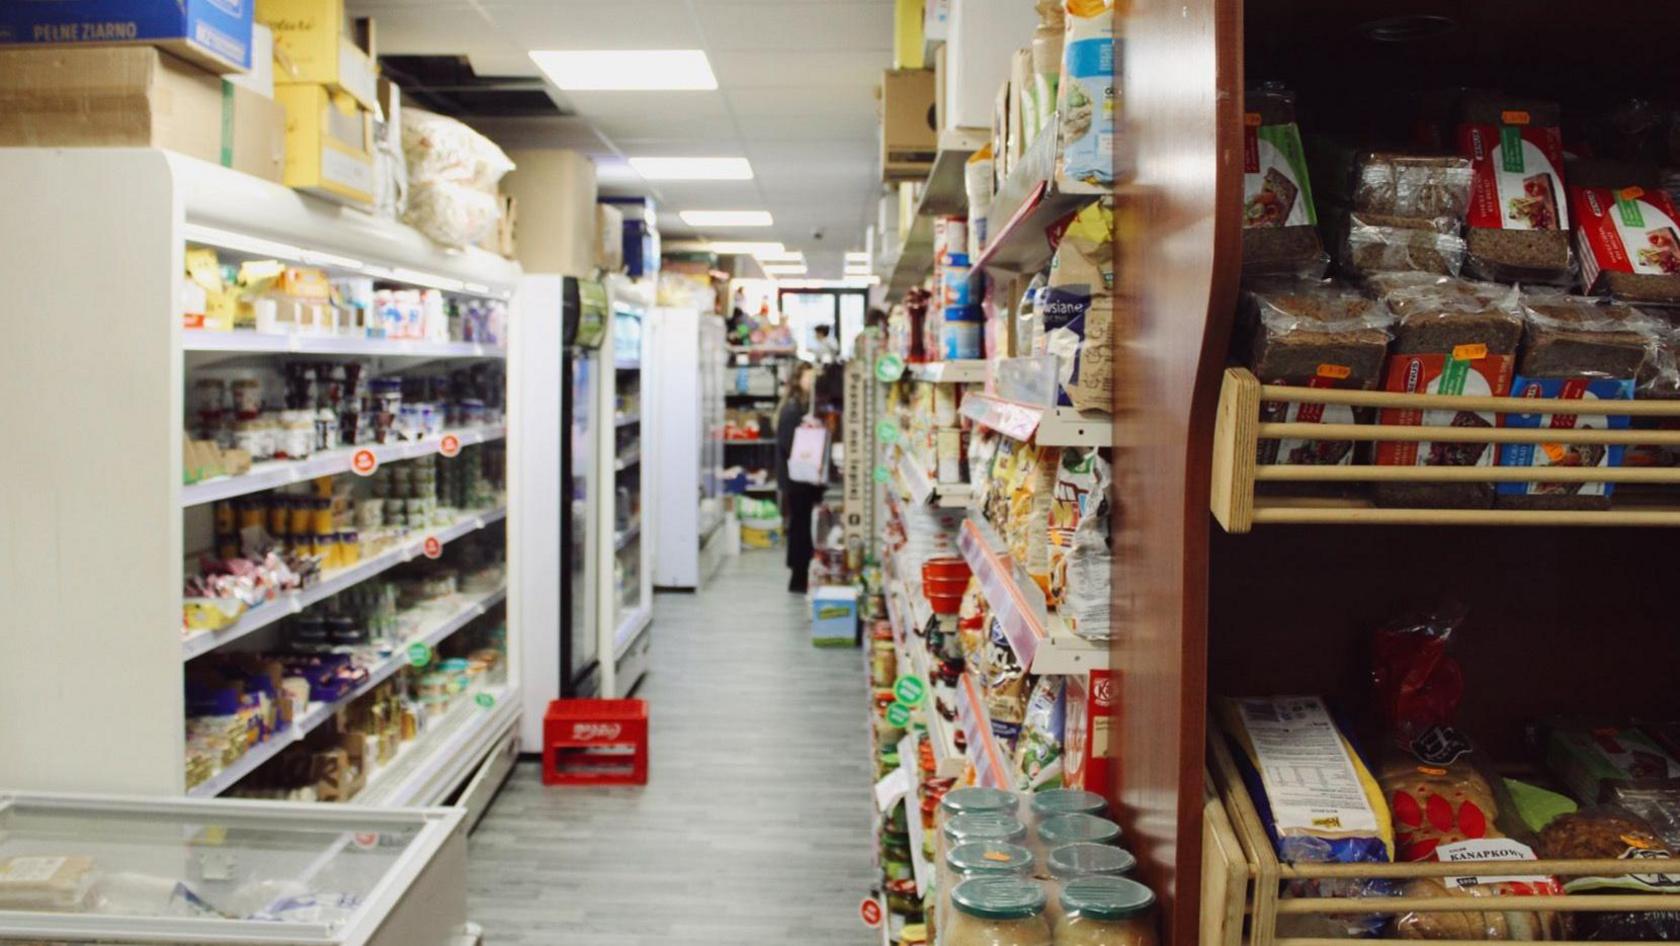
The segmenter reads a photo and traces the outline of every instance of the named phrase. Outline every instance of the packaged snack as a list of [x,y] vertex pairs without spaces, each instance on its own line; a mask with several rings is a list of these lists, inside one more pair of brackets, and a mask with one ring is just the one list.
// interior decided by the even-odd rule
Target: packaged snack
[[1040,677],[1027,702],[1025,718],[1015,750],[1014,761],[1018,782],[1030,790],[1058,787],[1061,782],[1065,713],[1065,678],[1055,675]]
[[[1504,396],[1509,393],[1515,355],[1523,328],[1514,288],[1452,280],[1429,282],[1394,280],[1383,300],[1397,317],[1393,352],[1387,360],[1385,390],[1455,395]],[[1377,483],[1373,492],[1379,505],[1449,508],[1478,508],[1492,505],[1494,491],[1490,483]],[[1378,465],[1489,466],[1496,454],[1487,443],[1379,441],[1374,452]],[[1379,413],[1379,424],[1492,428],[1497,420],[1492,412],[1383,408]]]
[[[1380,383],[1393,317],[1386,307],[1350,289],[1308,280],[1264,284],[1253,289],[1249,296],[1256,325],[1251,368],[1262,383],[1309,387],[1372,390]],[[1352,463],[1354,446],[1350,441],[1290,440],[1261,440],[1258,447],[1259,463],[1342,465]],[[1344,406],[1262,402],[1261,422],[1336,423],[1370,422],[1373,414]]]
[[1341,266],[1347,273],[1357,276],[1386,271],[1411,271],[1456,276],[1462,267],[1465,253],[1465,242],[1456,234],[1457,220],[1451,217],[1413,218],[1388,215],[1355,213],[1348,216],[1341,246]]
[[1244,177],[1243,270],[1245,275],[1272,274],[1322,276],[1329,262],[1317,229],[1317,217],[1299,130],[1296,123],[1294,95],[1274,83],[1247,90],[1244,103]]
[[95,863],[92,858],[76,855],[49,856],[26,855],[0,859],[0,910],[36,912],[81,912],[89,908],[97,894],[95,888]]
[[[1525,345],[1512,386],[1513,396],[1581,400],[1628,400],[1633,398],[1636,378],[1656,340],[1657,324],[1632,308],[1598,304],[1596,300],[1561,296],[1542,296],[1525,299]],[[1573,509],[1609,508],[1614,483],[1573,483],[1498,483],[1498,505],[1516,508]],[[1560,443],[1501,445],[1499,463],[1503,466],[1620,467],[1623,461],[1624,446]],[[1506,414],[1500,425],[1513,428],[1626,429],[1630,423],[1626,415],[1582,414],[1568,415]]]
[[1656,170],[1599,162],[1580,162],[1570,165],[1569,207],[1575,219],[1575,242],[1581,261],[1583,287],[1589,292],[1606,291],[1620,300],[1680,304],[1680,211],[1660,185]]
[[1549,720],[1543,728],[1546,765],[1571,793],[1585,804],[1593,804],[1607,799],[1611,790],[1619,786],[1680,787],[1680,763],[1646,733],[1637,728],[1611,725],[1598,725],[1578,720]]
[[1454,155],[1411,154],[1388,151],[1372,151],[1358,154],[1354,160],[1353,210],[1358,213],[1392,215],[1416,218],[1444,217],[1461,221],[1467,210],[1473,177],[1471,162],[1466,158]]
[[[1540,832],[1535,846],[1540,856],[1549,859],[1647,859],[1675,857],[1648,824],[1633,813],[1606,806],[1558,816]],[[1661,941],[1680,939],[1680,911],[1616,912],[1571,912],[1563,914],[1563,937],[1574,940]],[[1666,874],[1632,873],[1623,875],[1565,878],[1564,891],[1570,894],[1680,894],[1680,876]]]
[[410,186],[409,204],[402,219],[435,241],[452,247],[476,244],[497,223],[501,212],[497,192],[500,179],[515,166],[492,141],[457,120],[419,109],[403,109],[402,144]]
[[[1280,859],[1288,863],[1389,863],[1393,854],[1393,836],[1387,808],[1375,779],[1318,697],[1304,696],[1220,700],[1219,713],[1225,730],[1234,745],[1237,762]],[[1279,918],[1278,933],[1289,936],[1371,936],[1386,923],[1382,915],[1344,915],[1320,917]],[[1384,879],[1330,879],[1289,882],[1285,894],[1294,897],[1393,896],[1397,885]]]
[[1082,209],[1067,227],[1053,257],[1047,285],[1038,297],[1037,311],[1042,319],[1046,352],[1058,358],[1059,403],[1084,411],[1109,411],[1112,407],[1112,366],[1114,359],[1114,220],[1112,199],[1105,198]]
[[1036,500],[1034,485],[1042,451],[1037,445],[1027,444],[1016,449],[1010,478],[1007,484],[1007,501],[1006,514],[1001,531],[1013,561],[1025,563],[1029,554],[1028,545]]
[[994,618],[990,626],[985,669],[985,701],[993,735],[1012,747],[1025,719],[1029,684],[1026,671],[1021,665],[1001,627]]
[[[1535,860],[1534,850],[1500,830],[1502,784],[1480,772],[1471,743],[1451,725],[1464,689],[1461,668],[1448,651],[1451,638],[1464,619],[1462,610],[1450,608],[1389,624],[1374,635],[1372,672],[1379,708],[1392,740],[1377,777],[1393,814],[1396,861],[1444,861]],[[1549,923],[1539,915],[1524,911],[1417,912],[1396,916],[1395,933],[1406,939],[1548,939]],[[1424,877],[1405,882],[1404,895],[1421,897],[1510,896],[1560,892],[1554,880],[1542,874],[1511,877]]]
[[1115,158],[1114,142],[1118,109],[1116,99],[1116,41],[1114,27],[1114,0],[1064,0],[1065,20],[1061,75],[1057,91],[1057,106],[1061,127],[1060,177],[1106,187],[1114,182]]
[[1059,448],[1046,447],[1040,449],[1027,484],[1030,495],[1030,506],[1026,523],[1024,557],[1018,559],[1028,576],[1045,594],[1047,599],[1051,598],[1053,543],[1049,535],[1053,513],[1054,496],[1058,481],[1063,450]]
[[1637,815],[1649,823],[1670,850],[1680,850],[1680,786],[1614,784],[1604,794],[1608,803]]
[[1485,92],[1468,94],[1461,103],[1461,121],[1457,132],[1460,153],[1471,159],[1474,174],[1467,220],[1470,229],[1467,238],[1469,272],[1480,278],[1500,281],[1568,285],[1572,278],[1569,232],[1570,223],[1563,177],[1563,147],[1558,105],[1548,101],[1515,99]]
[[1111,468],[1094,448],[1075,462],[1071,469],[1065,468],[1058,481],[1058,490],[1076,494],[1079,516],[1062,560],[1065,577],[1062,581],[1058,612],[1071,631],[1087,639],[1107,639],[1112,631],[1112,610],[1109,598],[1112,568],[1110,500]]
[[1067,595],[1068,574],[1067,555],[1074,545],[1080,523],[1085,520],[1092,505],[1106,499],[1094,492],[1098,487],[1096,464],[1102,462],[1096,449],[1084,451],[1068,448],[1060,451],[1060,462],[1056,471],[1056,480],[1048,515],[1047,540],[1049,567],[1047,605],[1058,609]]

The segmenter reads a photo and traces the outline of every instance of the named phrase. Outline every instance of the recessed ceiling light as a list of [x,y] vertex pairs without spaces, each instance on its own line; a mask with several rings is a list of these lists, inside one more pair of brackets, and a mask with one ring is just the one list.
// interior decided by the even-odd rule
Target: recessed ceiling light
[[761,264],[764,272],[768,275],[780,276],[785,275],[800,275],[807,272],[807,266],[802,263],[793,264],[789,263],[782,264]]
[[771,214],[766,211],[710,210],[691,210],[681,212],[679,216],[685,224],[695,227],[766,227],[774,225]]
[[786,252],[784,244],[777,242],[708,241],[704,245],[705,250],[721,255],[752,255],[758,257],[782,254]]
[[762,252],[753,254],[760,263],[803,263],[805,258],[801,251],[784,251],[766,253]]
[[629,157],[628,162],[645,180],[653,181],[750,180],[755,176],[748,159],[737,157]]
[[867,263],[847,262],[845,265],[845,273],[848,275],[869,275],[873,273],[873,266]]
[[854,251],[845,253],[845,260],[847,264],[860,263],[869,264],[871,260],[869,253],[860,251]]
[[568,91],[685,90],[716,90],[718,85],[705,53],[700,50],[537,50],[530,53],[531,59],[558,88]]

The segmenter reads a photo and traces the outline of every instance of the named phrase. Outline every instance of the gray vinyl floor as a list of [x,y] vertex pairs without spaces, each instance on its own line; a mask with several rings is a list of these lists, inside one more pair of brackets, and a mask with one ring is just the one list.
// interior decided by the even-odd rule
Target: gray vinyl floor
[[880,941],[858,918],[858,903],[871,887],[870,772],[865,732],[866,681],[859,651],[811,647],[805,599],[785,591],[787,574],[778,551],[745,552],[698,594],[659,594],[653,619],[652,668],[639,694],[648,700],[651,718],[650,784],[642,789],[544,789],[534,763],[520,763],[470,842],[469,915],[485,928],[485,946],[576,944],[607,946],[737,945],[864,946]]

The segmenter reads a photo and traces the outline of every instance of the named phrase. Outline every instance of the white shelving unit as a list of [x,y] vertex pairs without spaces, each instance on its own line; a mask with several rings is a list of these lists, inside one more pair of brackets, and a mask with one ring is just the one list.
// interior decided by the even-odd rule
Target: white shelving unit
[[[505,352],[478,345],[324,336],[272,336],[182,329],[179,308],[187,243],[206,244],[246,258],[273,258],[407,285],[510,300],[510,323],[518,322],[518,265],[478,249],[445,250],[405,226],[320,200],[212,164],[153,149],[42,149],[0,149],[0,174],[12,196],[0,237],[0,276],[14,298],[31,300],[30,316],[11,320],[0,360],[0,394],[31,409],[17,412],[8,437],[31,446],[6,463],[2,542],[13,553],[0,568],[0,596],[9,610],[0,627],[0,648],[18,658],[0,662],[0,769],[15,789],[179,796],[186,794],[184,681],[187,661],[417,555],[429,536],[443,543],[507,517],[511,538],[525,512],[517,485],[510,482],[506,509],[470,514],[450,528],[418,534],[399,548],[330,575],[314,587],[254,611],[228,632],[183,641],[180,633],[186,520],[195,506],[349,468],[339,451],[283,467],[266,463],[246,476],[183,486],[183,430],[187,368],[227,359],[326,355],[408,360],[504,358]],[[511,737],[519,706],[510,689],[456,727],[438,726],[408,746],[411,771],[357,799],[366,803],[432,803],[465,782]],[[420,634],[433,643],[457,631],[504,592],[466,600]],[[441,441],[376,447],[382,462],[439,451]],[[317,705],[303,714],[294,733],[323,724],[331,708]],[[500,430],[450,431],[464,445],[504,437]],[[518,680],[519,634],[509,630],[509,681]],[[77,668],[75,687],[41,668]],[[522,581],[518,556],[509,555],[509,587]],[[194,792],[225,791],[232,774]],[[510,470],[522,445],[509,437]],[[377,669],[387,677],[398,668],[388,660]]]
[[199,505],[288,485],[323,476],[330,476],[351,472],[356,455],[366,452],[379,465],[437,454],[447,455],[462,447],[504,439],[507,428],[499,426],[445,431],[437,436],[413,441],[340,448],[321,452],[302,460],[275,460],[253,464],[249,472],[236,476],[220,477],[185,486],[181,490],[182,507]]
[[1026,404],[980,393],[970,393],[964,397],[960,412],[975,423],[1016,440],[1033,440],[1041,446],[1080,447],[1114,447],[1115,428],[1113,419],[1108,415],[1080,412],[1064,407],[1048,408]]
[[979,384],[987,381],[988,369],[985,359],[924,362],[906,365],[906,372],[912,379],[934,383],[967,384]]

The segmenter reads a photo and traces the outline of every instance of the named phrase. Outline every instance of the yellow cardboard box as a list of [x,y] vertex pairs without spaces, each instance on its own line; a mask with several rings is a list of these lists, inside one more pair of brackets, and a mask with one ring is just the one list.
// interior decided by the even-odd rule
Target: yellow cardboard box
[[276,97],[286,112],[285,185],[346,203],[368,206],[374,201],[373,143],[371,114],[350,97],[319,85],[282,84],[276,86]]
[[362,49],[346,32],[343,0],[256,0],[256,19],[273,30],[278,63],[274,78],[277,85],[306,84],[322,85],[350,96],[368,110],[377,108],[377,70],[371,51]]
[[883,73],[880,97],[881,103],[883,181],[924,180],[932,168],[937,148],[937,134],[935,126],[935,73],[927,70],[890,70]]

